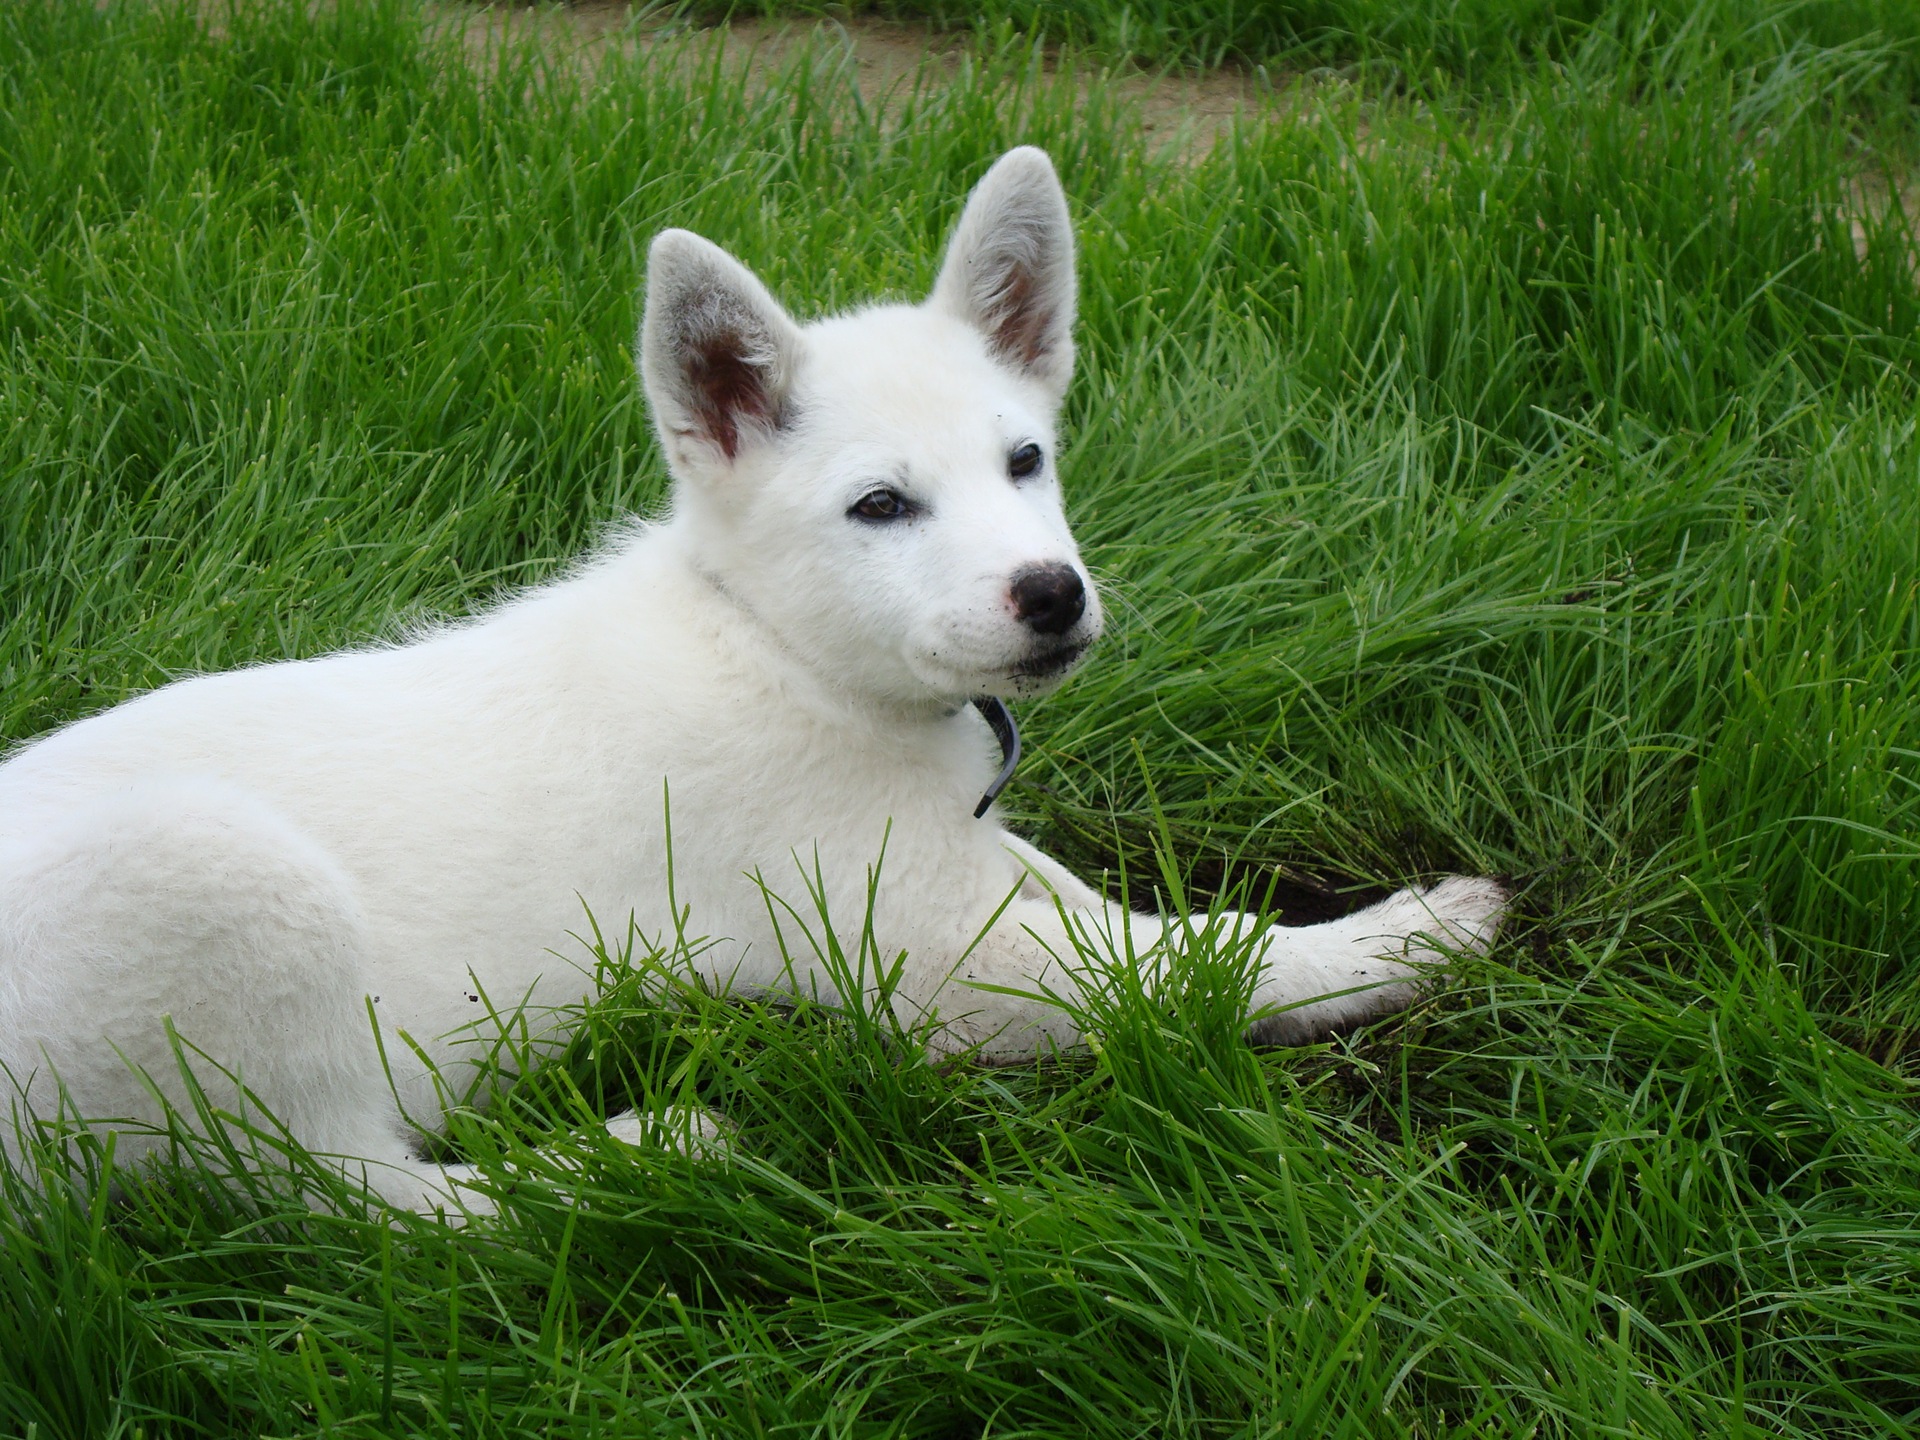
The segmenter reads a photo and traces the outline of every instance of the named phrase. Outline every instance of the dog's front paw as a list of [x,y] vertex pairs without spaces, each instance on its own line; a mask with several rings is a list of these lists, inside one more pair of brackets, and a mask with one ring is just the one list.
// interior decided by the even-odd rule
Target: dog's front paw
[[1450,952],[1484,953],[1494,940],[1512,897],[1504,883],[1488,877],[1450,876],[1427,888],[1403,890],[1354,917],[1365,922],[1365,941],[1378,943],[1380,956],[1421,965],[1445,960]]
[[1490,878],[1454,876],[1424,889],[1407,889],[1348,917],[1316,926],[1271,931],[1263,958],[1262,975],[1255,991],[1256,1015],[1248,1036],[1260,1043],[1303,1044],[1407,1007],[1416,997],[1423,979],[1454,955],[1484,952],[1495,937],[1511,897],[1505,885]]

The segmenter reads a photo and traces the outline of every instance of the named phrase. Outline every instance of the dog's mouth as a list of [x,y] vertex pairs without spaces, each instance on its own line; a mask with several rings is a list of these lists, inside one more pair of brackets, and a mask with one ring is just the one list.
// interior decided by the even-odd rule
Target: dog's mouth
[[1097,630],[1092,634],[1064,637],[1029,638],[1023,654],[1007,656],[995,662],[949,665],[935,650],[914,666],[917,675],[938,694],[963,698],[987,695],[1010,699],[1031,698],[1048,693],[1080,664],[1097,637]]
[[1091,642],[1083,640],[1053,647],[1039,654],[1031,656],[1014,666],[1009,673],[1016,680],[1047,680],[1059,678],[1076,665],[1088,649]]

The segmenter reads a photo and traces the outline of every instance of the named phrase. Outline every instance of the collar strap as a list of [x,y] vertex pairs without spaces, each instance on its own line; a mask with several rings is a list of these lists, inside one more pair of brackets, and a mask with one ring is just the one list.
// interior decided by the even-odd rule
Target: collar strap
[[985,791],[974,812],[974,818],[982,818],[1013,776],[1021,757],[1022,749],[1018,727],[1010,710],[1000,698],[992,696],[974,697],[971,702],[986,720],[1002,747],[1003,765],[997,776]]

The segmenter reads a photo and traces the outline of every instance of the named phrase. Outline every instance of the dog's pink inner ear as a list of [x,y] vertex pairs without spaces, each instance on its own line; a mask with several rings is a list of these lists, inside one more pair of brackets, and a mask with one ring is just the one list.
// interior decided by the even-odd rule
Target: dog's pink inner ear
[[981,319],[994,353],[1026,370],[1035,367],[1052,353],[1057,321],[1055,307],[1044,302],[1044,290],[1030,264],[1007,263],[983,298]]
[[1071,377],[1073,362],[1072,322],[1075,302],[1074,245],[1066,200],[1050,164],[1040,151],[1021,149],[1002,157],[975,188],[955,230],[930,302],[979,330],[995,358],[1060,396]]
[[758,355],[767,348],[764,336],[758,342],[736,330],[711,330],[688,340],[685,351],[685,374],[694,417],[703,432],[730,461],[737,458],[740,446],[741,421],[773,428],[778,419],[766,363]]

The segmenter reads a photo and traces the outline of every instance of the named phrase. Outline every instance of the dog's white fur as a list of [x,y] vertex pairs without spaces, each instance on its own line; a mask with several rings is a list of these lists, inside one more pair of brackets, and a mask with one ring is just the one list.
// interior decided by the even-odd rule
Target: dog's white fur
[[[1073,252],[1066,202],[1046,155],[1022,148],[996,163],[971,196],[930,299],[797,326],[746,268],[692,233],[667,231],[652,246],[639,363],[675,486],[671,511],[558,582],[410,643],[185,680],[44,737],[0,766],[0,1058],[34,1111],[51,1111],[57,1078],[79,1115],[125,1125],[124,1155],[158,1112],[139,1071],[178,1100],[178,1072],[162,1020],[231,1075],[201,1074],[219,1106],[242,1084],[310,1149],[363,1161],[369,1183],[397,1206],[444,1204],[452,1175],[415,1157],[403,1116],[438,1117],[434,1080],[398,1032],[449,1073],[468,1063],[458,1038],[481,1010],[475,995],[538,1009],[580,1000],[584,971],[552,953],[588,908],[655,938],[673,931],[677,904],[713,943],[698,961],[717,984],[744,989],[800,984],[832,998],[831,979],[801,946],[789,969],[763,883],[811,916],[810,879],[851,946],[869,915],[869,871],[885,847],[870,923],[877,953],[909,957],[893,1002],[915,1017],[937,1011],[936,1046],[1000,1061],[1079,1041],[1069,1012],[1039,995],[1076,992],[1074,926],[1156,966],[1184,929],[1120,909],[974,807],[999,760],[970,696],[1032,694],[1056,682],[1100,631],[1101,613],[1062,513],[1053,422],[1072,370]],[[1454,879],[1331,924],[1264,933],[1256,998],[1300,1038],[1404,1004],[1421,963],[1490,938],[1504,901],[1494,881]],[[1044,631],[1020,619],[1013,583],[1036,568],[1086,592],[1080,618]],[[861,517],[862,499],[889,490],[913,509],[900,519]],[[1009,457],[1025,444],[1041,447],[1038,473],[1013,479]],[[672,903],[662,784],[671,792]]]

